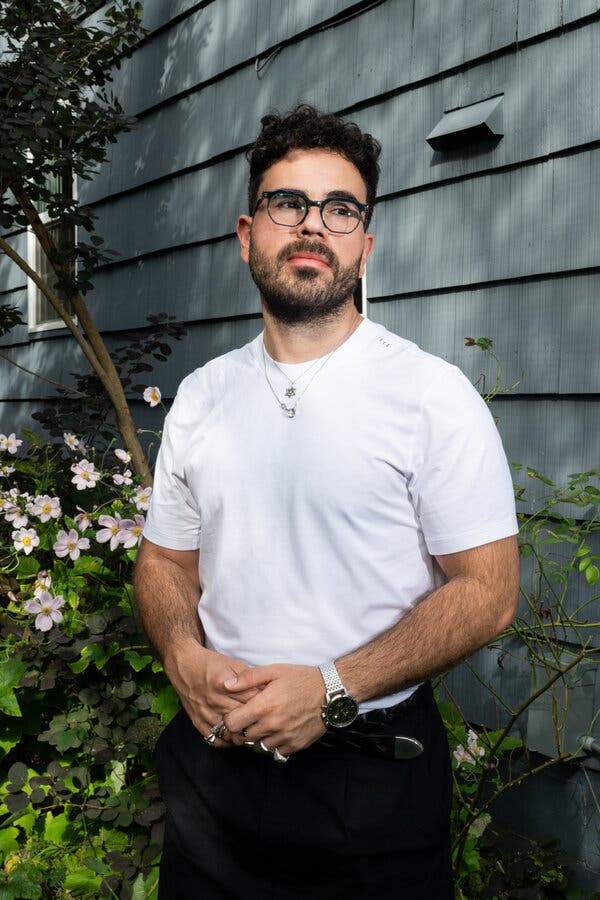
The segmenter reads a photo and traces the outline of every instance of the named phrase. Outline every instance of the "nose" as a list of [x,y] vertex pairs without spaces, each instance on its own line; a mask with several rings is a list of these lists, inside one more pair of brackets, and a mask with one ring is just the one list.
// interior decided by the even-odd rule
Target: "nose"
[[320,209],[315,206],[309,207],[307,216],[301,224],[297,226],[297,230],[300,235],[317,235],[325,236],[327,232],[322,219]]

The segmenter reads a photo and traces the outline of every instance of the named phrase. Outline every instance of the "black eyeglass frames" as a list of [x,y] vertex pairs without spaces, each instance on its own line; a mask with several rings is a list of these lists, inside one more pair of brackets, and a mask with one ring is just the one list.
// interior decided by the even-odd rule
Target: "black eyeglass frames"
[[267,212],[273,222],[284,227],[297,227],[305,220],[311,207],[316,206],[319,210],[323,224],[330,231],[337,234],[351,234],[362,221],[362,215],[368,211],[370,205],[362,204],[345,196],[334,196],[321,200],[312,200],[301,191],[285,190],[274,191],[263,191],[258,198],[253,215],[263,199],[267,199]]

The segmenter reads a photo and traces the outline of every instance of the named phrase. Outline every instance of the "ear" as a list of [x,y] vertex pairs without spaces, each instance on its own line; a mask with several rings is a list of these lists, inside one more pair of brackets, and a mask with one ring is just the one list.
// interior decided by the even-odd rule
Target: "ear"
[[241,257],[244,262],[248,263],[249,257],[249,251],[250,237],[252,221],[252,217],[245,215],[241,215],[238,219],[236,230],[237,235],[240,242],[241,250]]
[[366,262],[372,251],[374,246],[374,235],[370,233],[365,234],[364,243],[363,253],[361,259],[360,268],[359,273],[361,277],[364,275],[366,267]]

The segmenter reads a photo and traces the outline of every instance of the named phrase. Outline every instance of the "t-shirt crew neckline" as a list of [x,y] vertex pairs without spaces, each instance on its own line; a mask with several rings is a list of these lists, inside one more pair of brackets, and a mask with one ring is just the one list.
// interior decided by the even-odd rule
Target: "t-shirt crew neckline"
[[262,367],[263,361],[263,353],[269,363],[292,376],[334,354],[337,361],[346,357],[350,352],[355,353],[369,338],[369,320],[363,318],[354,331],[337,348],[324,354],[320,357],[313,358],[299,363],[285,363],[274,360],[264,346],[264,329],[257,337],[253,343],[257,352],[257,361]]

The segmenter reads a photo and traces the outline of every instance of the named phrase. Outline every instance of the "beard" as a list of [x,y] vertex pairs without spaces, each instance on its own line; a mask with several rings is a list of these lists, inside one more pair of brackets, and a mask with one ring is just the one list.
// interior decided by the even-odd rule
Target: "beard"
[[[305,240],[289,243],[279,252],[273,261],[257,249],[251,239],[249,250],[249,268],[266,308],[274,318],[285,324],[309,323],[332,317],[353,295],[360,279],[360,257],[354,262],[345,267],[340,266],[338,259],[329,248],[318,241]],[[327,271],[319,268],[297,266],[284,268],[289,254],[299,251],[319,254],[327,260],[332,278],[323,284],[322,276]]]

